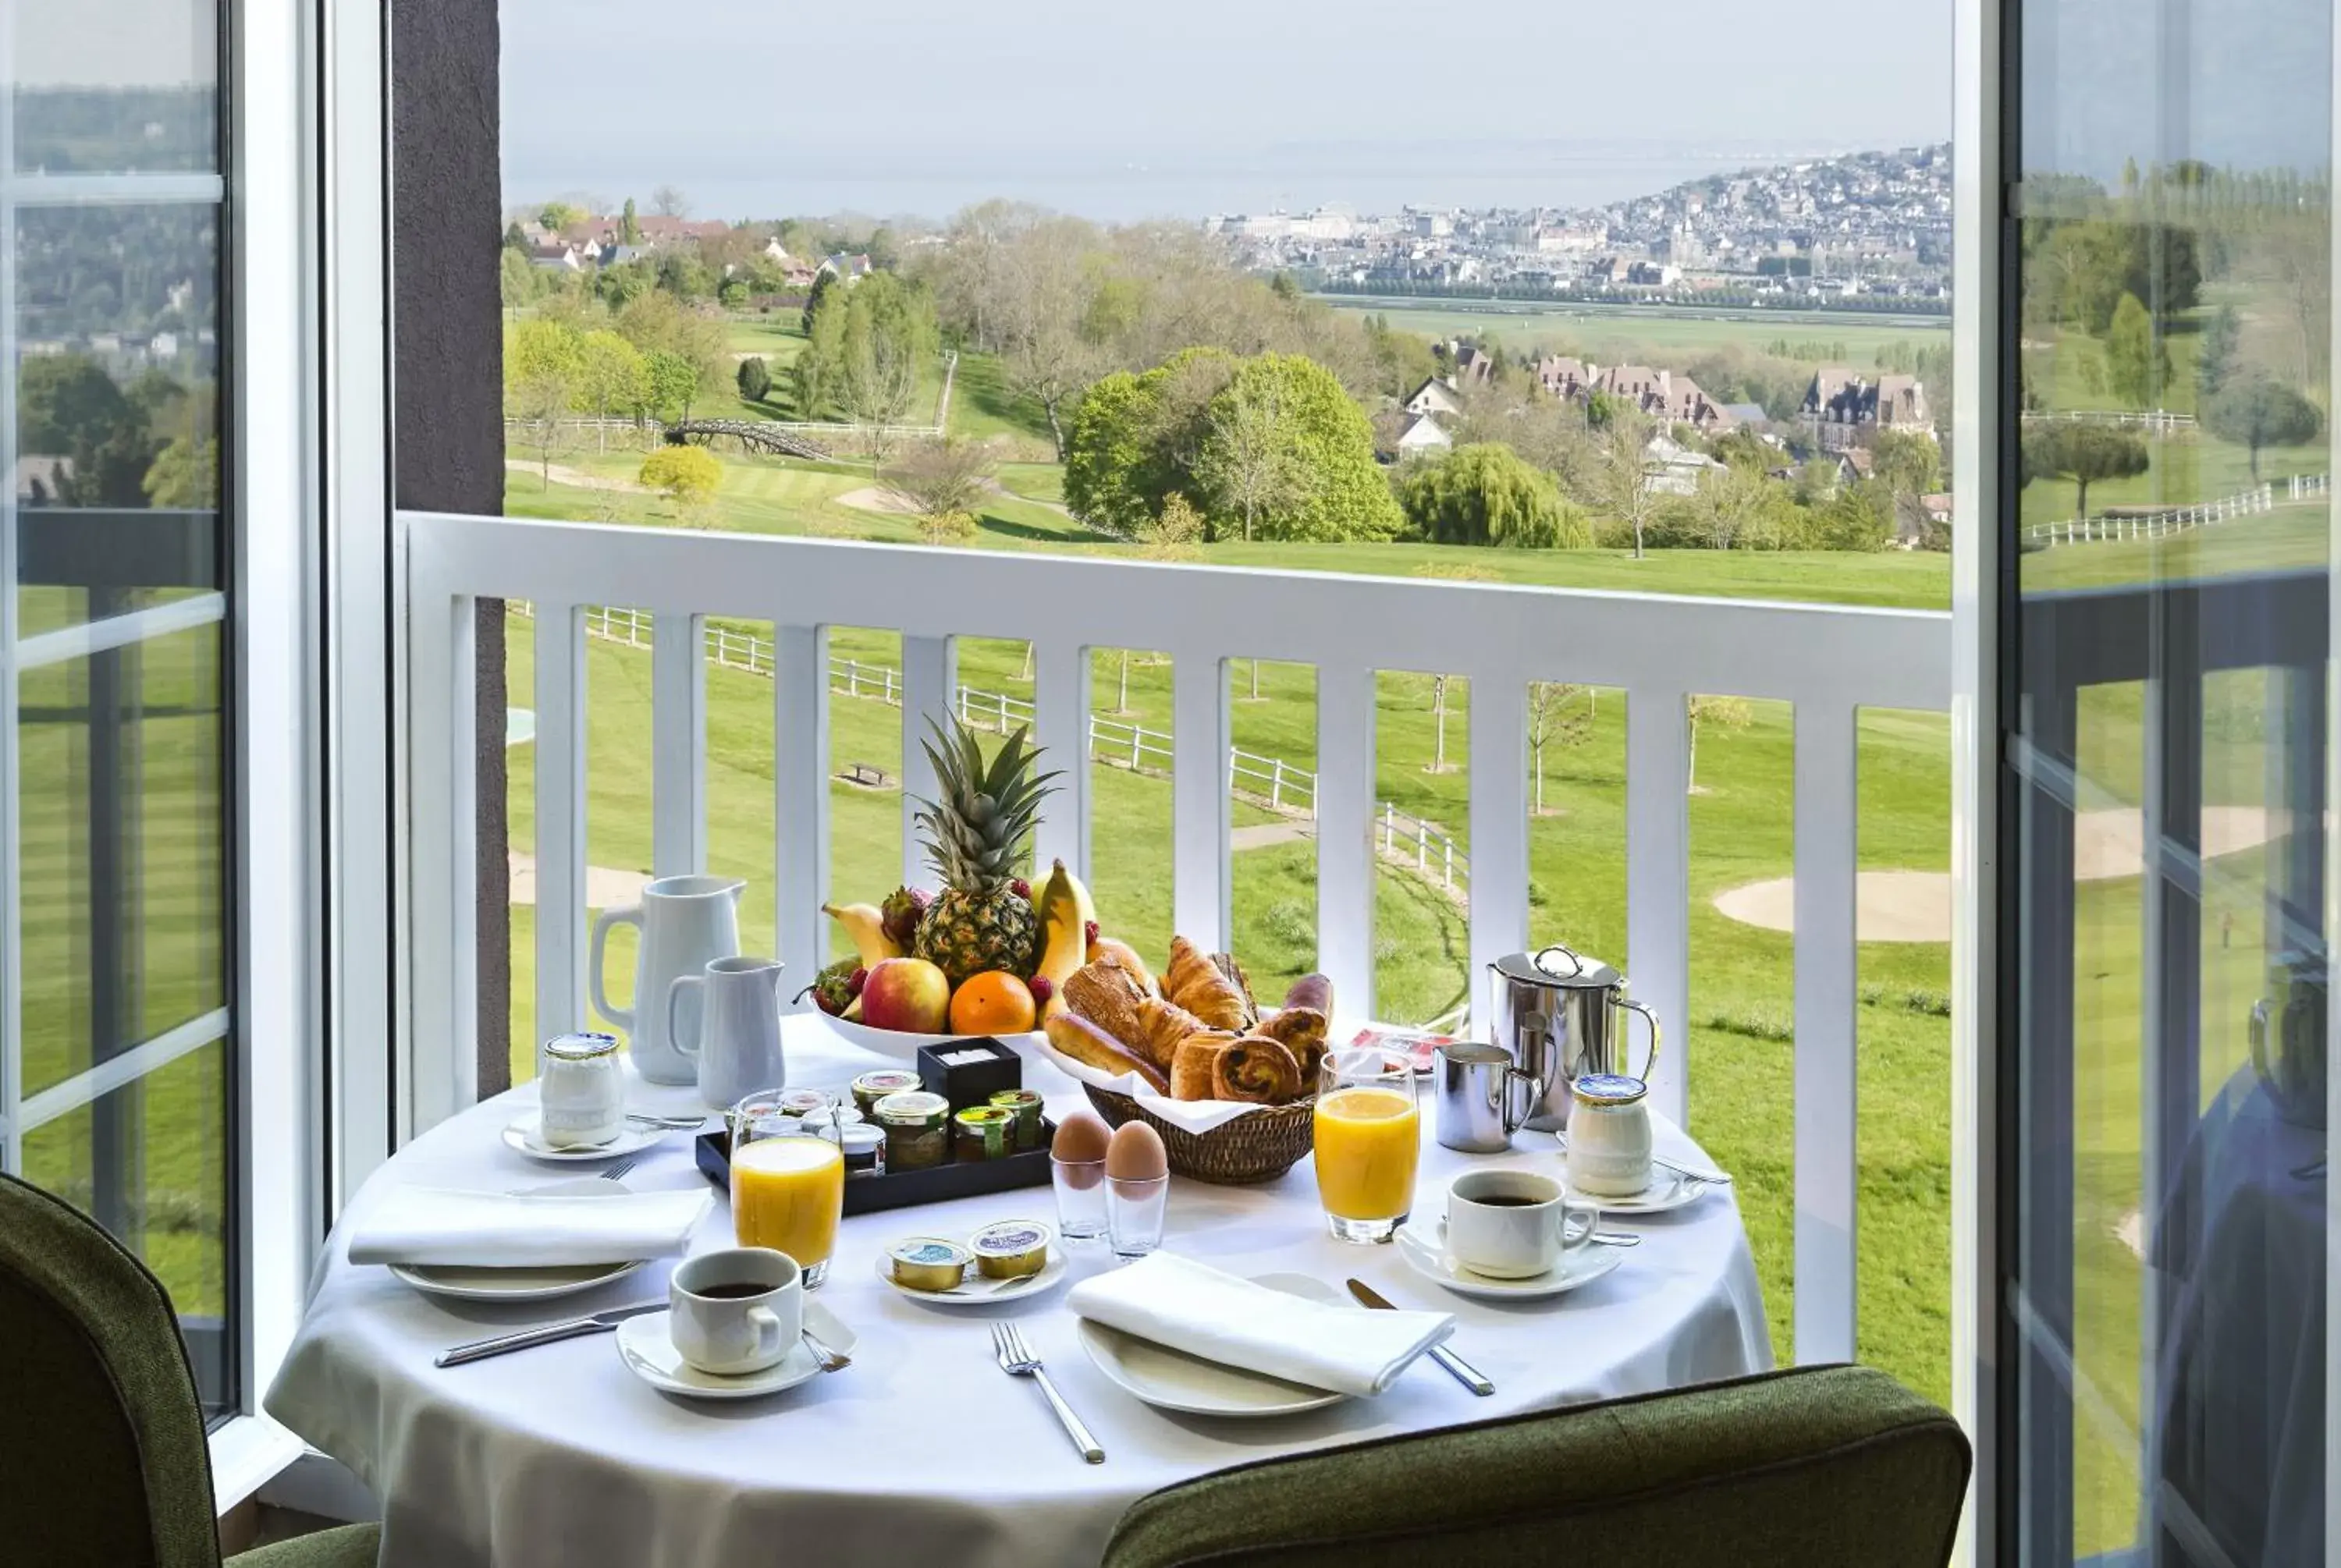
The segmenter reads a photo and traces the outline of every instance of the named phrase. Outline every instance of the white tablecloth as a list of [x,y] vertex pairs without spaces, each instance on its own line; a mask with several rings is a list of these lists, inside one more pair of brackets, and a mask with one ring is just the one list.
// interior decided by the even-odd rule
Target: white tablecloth
[[[384,1563],[395,1568],[733,1568],[799,1562],[842,1565],[932,1561],[970,1568],[1095,1563],[1121,1513],[1140,1495],[1195,1474],[1280,1454],[1743,1374],[1771,1363],[1758,1285],[1734,1202],[1721,1192],[1672,1216],[1612,1223],[1649,1237],[1607,1278],[1554,1301],[1501,1305],[1455,1296],[1413,1274],[1392,1248],[1345,1245],[1326,1235],[1308,1160],[1274,1183],[1243,1189],[1175,1182],[1165,1245],[1237,1274],[1301,1271],[1335,1285],[1356,1274],[1400,1305],[1451,1310],[1459,1320],[1451,1345],[1496,1383],[1496,1396],[1477,1398],[1426,1358],[1381,1395],[1295,1417],[1244,1422],[1173,1415],[1131,1401],[1095,1370],[1079,1345],[1061,1285],[1040,1299],[998,1308],[942,1309],[903,1298],[876,1278],[874,1257],[904,1233],[962,1234],[992,1217],[1055,1217],[1049,1188],[847,1219],[823,1299],[860,1336],[852,1367],[762,1401],[695,1404],[661,1395],[625,1371],[607,1334],[440,1371],[433,1354],[463,1340],[664,1295],[662,1264],[595,1293],[532,1306],[485,1306],[424,1297],[377,1268],[349,1265],[340,1230],[329,1242],[297,1341],[264,1404],[271,1414],[364,1480],[384,1507]],[[400,1154],[352,1200],[354,1216],[393,1181],[506,1189],[565,1175],[504,1147],[498,1130],[533,1102],[526,1086],[436,1126]],[[1011,1380],[992,1362],[988,1320],[1012,1315],[1110,1456],[1102,1466],[1082,1464],[1030,1380]],[[804,1019],[790,1025],[791,1081],[830,1086],[878,1062]],[[1466,1164],[1554,1165],[1550,1139],[1524,1133],[1508,1156],[1459,1156],[1435,1145],[1428,1097],[1419,1204],[1428,1208]],[[685,1134],[651,1150],[627,1181],[637,1189],[702,1184]],[[1059,1114],[1083,1106],[1077,1086],[1041,1061],[1027,1061],[1027,1079]],[[696,1108],[694,1096],[634,1082],[637,1106]],[[692,1250],[732,1245],[727,1209],[712,1210]],[[1074,1252],[1074,1278],[1112,1262],[1093,1243]],[[1660,1148],[1699,1158],[1680,1132],[1664,1127]]]

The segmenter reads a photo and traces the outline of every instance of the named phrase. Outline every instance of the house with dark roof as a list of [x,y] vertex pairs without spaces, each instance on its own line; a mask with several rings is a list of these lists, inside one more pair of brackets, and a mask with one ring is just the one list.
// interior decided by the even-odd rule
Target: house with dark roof
[[1888,374],[1870,382],[1848,367],[1832,366],[1817,371],[1798,412],[1810,439],[1824,451],[1841,452],[1868,445],[1881,431],[1897,430],[1932,433],[1931,413],[1922,382],[1908,374]]

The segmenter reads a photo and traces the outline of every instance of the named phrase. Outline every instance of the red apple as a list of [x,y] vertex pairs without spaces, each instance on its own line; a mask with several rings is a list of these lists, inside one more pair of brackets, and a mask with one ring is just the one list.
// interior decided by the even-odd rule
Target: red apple
[[922,959],[906,957],[884,959],[870,968],[861,994],[862,1021],[871,1027],[902,1032],[941,1034],[947,1030],[951,989],[942,969]]

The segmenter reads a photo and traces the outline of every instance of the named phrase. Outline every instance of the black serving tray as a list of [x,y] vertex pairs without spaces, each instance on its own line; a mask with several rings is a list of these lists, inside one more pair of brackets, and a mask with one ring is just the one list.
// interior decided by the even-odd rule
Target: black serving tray
[[[1048,1185],[1051,1182],[1051,1145],[1055,1124],[1044,1119],[1041,1146],[993,1160],[964,1163],[954,1162],[926,1169],[849,1177],[844,1184],[843,1214],[852,1216]],[[702,1172],[718,1186],[729,1189],[729,1132],[698,1134],[694,1141],[695,1160]]]

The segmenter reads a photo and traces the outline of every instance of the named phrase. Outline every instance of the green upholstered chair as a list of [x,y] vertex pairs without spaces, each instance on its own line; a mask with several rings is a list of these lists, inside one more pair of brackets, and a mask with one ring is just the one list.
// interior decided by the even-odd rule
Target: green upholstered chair
[[1948,1562],[1972,1458],[1965,1436],[1948,1414],[1873,1369],[1830,1365],[1781,1371],[1724,1383],[1355,1444],[1226,1470],[1145,1496],[1126,1513],[1105,1553],[1105,1568],[1380,1568],[1416,1563],[1638,1568],[1941,1568]]
[[[151,1272],[104,1229],[65,1202],[13,1177],[0,1176],[0,1562],[57,1568],[220,1568],[208,1451],[194,1382],[166,1290]],[[359,1524],[310,1535],[238,1555],[233,1568],[361,1568],[378,1558],[379,1528]]]

